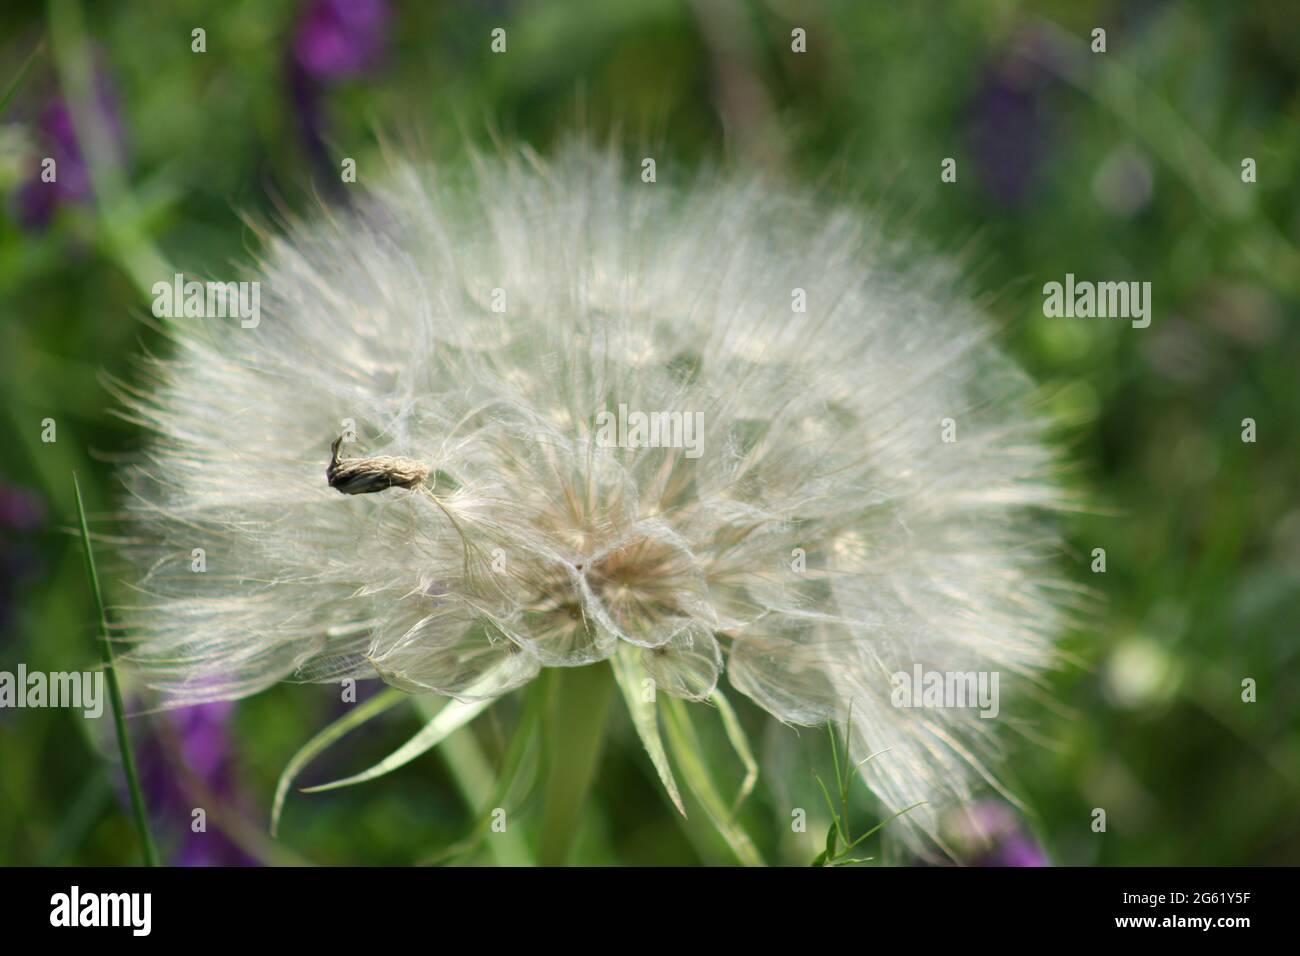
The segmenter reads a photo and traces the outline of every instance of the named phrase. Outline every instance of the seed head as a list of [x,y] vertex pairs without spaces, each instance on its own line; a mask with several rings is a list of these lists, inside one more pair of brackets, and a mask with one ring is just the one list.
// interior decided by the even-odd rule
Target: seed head
[[[998,672],[1007,696],[1047,665],[1060,619],[1054,533],[1041,514],[1061,501],[1026,377],[993,344],[989,322],[956,286],[950,268],[880,236],[864,219],[762,181],[713,175],[689,184],[645,183],[620,155],[574,146],[549,165],[531,157],[481,160],[464,180],[399,168],[361,211],[292,226],[261,262],[262,318],[258,326],[178,327],[173,357],[149,364],[146,387],[125,393],[131,415],[154,433],[147,453],[130,475],[142,601],[128,616],[136,667],[172,703],[245,696],[279,681],[378,676],[398,688],[480,700],[504,694],[547,668],[592,665],[616,653],[636,655],[662,693],[704,700],[725,670],[730,684],[785,723],[848,722],[855,753],[887,752],[861,768],[873,791],[893,810],[926,800],[907,825],[931,829],[943,801],[967,796],[994,744],[992,724],[969,708],[898,707],[891,694],[897,672]],[[323,440],[350,426],[373,457],[340,457],[337,440],[322,483]],[[207,572],[193,573],[189,555],[204,548]]]

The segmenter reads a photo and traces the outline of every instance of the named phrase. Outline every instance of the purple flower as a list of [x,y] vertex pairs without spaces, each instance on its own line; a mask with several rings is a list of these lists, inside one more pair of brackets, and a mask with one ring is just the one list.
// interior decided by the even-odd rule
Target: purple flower
[[325,143],[324,95],[328,85],[342,78],[364,72],[379,61],[386,45],[390,13],[387,0],[308,0],[299,16],[287,60],[287,78],[290,95],[308,154],[321,173],[321,180],[332,193],[340,189]]
[[[256,865],[260,862],[251,857],[221,831],[211,817],[214,807],[201,805],[204,799],[219,800],[225,813],[239,812],[240,795],[228,730],[234,704],[225,700],[165,712],[154,719],[153,732],[142,740],[138,752],[141,781],[148,809],[161,844],[170,848],[172,861],[179,866],[233,866]],[[205,832],[194,832],[192,826],[194,809],[201,807],[209,813]]]
[[[86,202],[92,198],[92,182],[89,168],[77,137],[71,111],[62,97],[54,97],[40,113],[36,125],[37,134],[38,168],[15,192],[14,201],[16,219],[27,228],[44,228],[62,204]],[[123,138],[115,96],[105,74],[99,72],[96,78],[96,93],[94,107],[110,132],[119,162],[124,159]],[[42,179],[44,158],[54,159],[55,180],[49,183]]]
[[293,42],[293,58],[308,78],[320,83],[363,72],[378,60],[386,43],[390,12],[386,0],[310,0],[300,14]]
[[1027,832],[1019,818],[1008,805],[995,801],[981,801],[955,811],[947,817],[945,829],[949,841],[964,864],[982,867],[1044,867],[1049,865],[1046,855]]
[[1017,39],[996,61],[985,67],[968,108],[966,131],[977,175],[992,198],[1006,207],[1020,207],[1029,197],[1046,154],[1050,136],[1043,94],[1049,76],[1035,61],[1045,48],[1032,33]]
[[44,524],[45,512],[41,499],[34,493],[21,488],[0,484],[0,530],[7,532],[31,532],[37,530]]

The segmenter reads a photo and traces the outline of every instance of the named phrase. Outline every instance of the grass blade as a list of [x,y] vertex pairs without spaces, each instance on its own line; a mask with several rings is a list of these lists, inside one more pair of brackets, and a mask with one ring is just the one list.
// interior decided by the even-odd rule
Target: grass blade
[[468,723],[495,701],[490,699],[467,703],[451,699],[412,739],[386,758],[363,772],[325,784],[304,788],[303,793],[316,793],[359,784],[385,775],[412,761],[437,745],[454,731]]
[[158,862],[150,831],[142,793],[128,735],[121,692],[113,662],[113,655],[108,633],[107,618],[90,540],[83,502],[78,481],[74,472],[73,481],[87,572],[97,614],[101,651],[106,673],[119,748],[145,865],[157,866]]
[[272,837],[276,836],[285,801],[292,783],[306,766],[318,755],[347,733],[379,715],[407,697],[402,692],[392,689],[387,689],[353,708],[341,717],[325,727],[302,746],[287,763],[279,778],[273,801],[270,830]]
[[36,59],[43,49],[44,45],[42,40],[31,52],[0,100],[0,113],[3,113],[18,91]]
[[711,700],[719,710],[727,737],[735,753],[745,770],[745,775],[732,804],[732,815],[737,814],[752,792],[757,781],[759,772],[758,765],[743,727],[736,713],[720,690],[715,688],[711,696]]

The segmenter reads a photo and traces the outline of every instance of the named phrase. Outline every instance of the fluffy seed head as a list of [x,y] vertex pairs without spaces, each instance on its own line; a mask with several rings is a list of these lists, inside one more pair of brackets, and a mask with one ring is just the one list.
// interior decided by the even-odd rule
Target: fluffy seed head
[[[932,801],[909,818],[925,828],[944,797],[962,797],[982,768],[991,724],[969,709],[895,707],[892,675],[913,670],[1000,673],[1003,690],[1045,666],[1059,618],[1048,560],[1055,541],[1036,515],[1057,502],[1039,422],[1026,410],[1029,382],[990,342],[990,327],[944,267],[884,240],[859,218],[757,180],[716,176],[677,186],[642,182],[637,165],[615,154],[573,147],[548,166],[530,156],[479,161],[465,178],[400,168],[359,212],[327,215],[271,241],[260,268],[263,312],[255,329],[212,320],[176,327],[174,356],[148,364],[148,383],[126,395],[130,415],[154,436],[129,484],[142,598],[123,623],[139,641],[131,657],[149,684],[176,703],[245,696],[279,681],[378,676],[401,689],[475,699],[505,694],[549,666],[593,665],[615,653],[637,653],[663,693],[706,699],[720,676],[778,718],[797,725],[848,719],[858,755],[889,749],[862,770],[889,807]],[[201,547],[207,571],[194,573],[191,555]]]

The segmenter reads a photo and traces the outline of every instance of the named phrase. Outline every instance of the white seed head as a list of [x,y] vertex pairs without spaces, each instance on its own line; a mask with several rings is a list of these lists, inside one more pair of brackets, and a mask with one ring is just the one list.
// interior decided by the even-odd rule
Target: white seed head
[[[1059,502],[1040,423],[1027,409],[1031,384],[990,341],[990,325],[955,287],[950,269],[883,239],[860,219],[758,180],[706,175],[688,186],[643,182],[633,159],[573,146],[548,166],[532,157],[481,160],[463,180],[400,168],[359,213],[333,213],[271,242],[261,267],[262,319],[253,329],[210,321],[176,327],[174,356],[149,364],[150,382],[124,394],[132,417],[152,430],[151,447],[130,476],[134,546],[143,597],[123,623],[138,640],[131,661],[172,704],[248,695],[279,681],[376,676],[401,689],[475,699],[505,694],[547,667],[594,664],[622,647],[636,650],[663,693],[705,699],[721,675],[783,722],[850,721],[857,755],[886,750],[862,771],[887,807],[932,801],[906,818],[927,829],[943,800],[962,796],[984,769],[992,724],[968,709],[900,708],[891,704],[891,675],[901,671],[1000,672],[1004,689],[1045,667],[1060,619],[1051,556],[1056,539],[1038,515]],[[657,443],[607,424],[662,413]],[[206,573],[191,572],[191,549],[206,549]],[[350,419],[358,441],[330,450]]]

